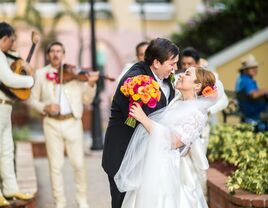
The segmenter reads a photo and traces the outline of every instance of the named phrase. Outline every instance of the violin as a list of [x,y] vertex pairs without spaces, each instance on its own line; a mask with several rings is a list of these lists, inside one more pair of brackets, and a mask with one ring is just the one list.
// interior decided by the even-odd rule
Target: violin
[[[83,81],[81,82],[88,81],[88,74],[90,77],[90,73],[93,72],[92,68],[86,67],[81,68],[81,69],[76,67],[75,65],[68,64],[64,63],[62,67],[62,82],[65,83],[74,80]],[[99,75],[100,78],[106,79],[113,82],[114,80],[115,82],[115,78],[110,77],[106,75]]]

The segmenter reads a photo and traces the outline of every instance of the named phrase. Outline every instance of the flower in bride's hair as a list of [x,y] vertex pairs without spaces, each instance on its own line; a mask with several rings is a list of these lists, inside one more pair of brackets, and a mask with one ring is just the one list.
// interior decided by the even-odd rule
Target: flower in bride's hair
[[[123,96],[129,97],[129,110],[135,101],[136,102],[140,104],[138,105],[145,105],[150,108],[155,108],[160,100],[161,96],[160,86],[158,82],[155,81],[152,77],[145,75],[139,75],[137,76],[128,78],[123,84],[120,88],[120,91],[125,95]],[[128,117],[125,122],[125,124],[129,126],[134,128],[136,125],[136,120],[130,115],[128,115]]]
[[212,86],[206,86],[202,91],[202,95],[205,97],[214,97],[216,94],[216,86],[210,87]]

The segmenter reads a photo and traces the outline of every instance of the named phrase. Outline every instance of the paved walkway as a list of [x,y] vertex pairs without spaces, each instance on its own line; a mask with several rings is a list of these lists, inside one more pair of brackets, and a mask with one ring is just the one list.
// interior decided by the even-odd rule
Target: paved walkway
[[[88,153],[86,159],[87,170],[88,180],[88,200],[91,208],[110,208],[110,198],[108,180],[105,173],[101,167],[101,151]],[[35,165],[37,176],[38,184],[37,207],[40,208],[54,208],[49,177],[48,162],[47,158],[35,158]],[[73,173],[72,168],[68,159],[65,159],[65,164],[63,169],[65,185],[65,193],[67,197],[67,208],[75,208],[77,207],[75,199],[75,187]]]

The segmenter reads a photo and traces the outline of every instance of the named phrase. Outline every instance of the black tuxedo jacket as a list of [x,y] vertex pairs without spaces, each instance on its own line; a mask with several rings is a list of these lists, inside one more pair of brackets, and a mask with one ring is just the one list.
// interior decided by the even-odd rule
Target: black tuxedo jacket
[[[135,128],[130,127],[124,123],[128,116],[129,110],[129,98],[124,96],[120,89],[124,82],[127,78],[132,77],[139,75],[147,75],[153,77],[154,76],[148,64],[144,62],[138,62],[131,67],[122,78],[119,83],[116,90],[112,103],[111,108],[111,114],[105,136],[104,148],[103,153],[102,161],[102,165],[106,173],[111,177],[113,177],[119,169],[128,145],[133,133]],[[166,106],[167,102],[166,98],[163,92],[161,90],[161,98],[156,107],[154,108],[148,108],[146,105],[142,106],[144,112],[148,115],[153,112]],[[163,81],[167,82],[170,88],[170,95],[168,99],[169,103],[174,97],[175,93],[173,86],[169,79]]]

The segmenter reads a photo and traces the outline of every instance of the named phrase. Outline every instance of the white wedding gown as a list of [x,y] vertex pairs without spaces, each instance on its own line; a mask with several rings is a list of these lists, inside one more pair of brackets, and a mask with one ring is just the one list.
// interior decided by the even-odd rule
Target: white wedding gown
[[[154,113],[149,116],[154,122],[153,130],[150,136],[141,124],[137,127],[131,139],[119,170],[114,178],[119,191],[126,192],[126,194],[121,208],[208,208],[195,168],[196,167],[204,170],[208,168],[208,161],[200,143],[200,134],[207,121],[207,109],[218,101],[223,94],[223,87],[220,82],[217,86],[218,96],[213,99],[204,97],[189,101],[182,101],[177,97],[165,108]],[[185,145],[184,149],[171,149],[171,138],[179,138]],[[188,150],[191,145],[191,157],[195,159],[193,161],[188,155],[184,155]]]

